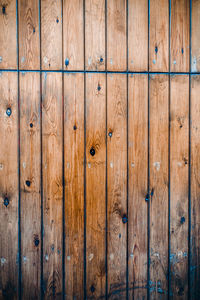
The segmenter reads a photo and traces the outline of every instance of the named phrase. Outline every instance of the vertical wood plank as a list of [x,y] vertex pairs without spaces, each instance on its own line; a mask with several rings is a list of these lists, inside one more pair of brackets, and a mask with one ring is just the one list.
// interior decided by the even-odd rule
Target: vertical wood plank
[[129,249],[128,253],[129,271],[129,299],[147,299],[147,217],[147,204],[145,200],[148,188],[147,183],[148,150],[148,75],[129,75],[128,87],[129,93],[128,103],[129,113],[128,135],[129,173],[129,183],[128,190],[129,194],[128,211],[128,245]]
[[127,240],[127,158],[127,81],[127,77],[123,74],[108,74],[107,81],[107,115],[108,133],[112,137],[108,136],[107,147],[107,160],[108,164],[107,169],[107,188],[108,236],[108,291],[110,299],[125,299],[126,295],[126,262]]
[[18,106],[17,102],[18,92],[17,73],[8,73],[0,72],[0,129],[0,141],[1,145],[0,150],[0,216],[1,223],[0,230],[0,253],[1,257],[0,278],[0,299],[18,299],[18,240],[18,159]]
[[64,137],[65,169],[65,299],[84,299],[84,294],[83,278],[84,272],[84,259],[83,255],[84,251],[84,74],[64,74],[64,77],[64,128]]
[[164,0],[154,0],[150,2],[150,39],[149,52],[150,50],[149,57],[149,65],[150,71],[160,71],[164,72],[168,71],[169,67],[169,5],[168,1]]
[[188,120],[189,112],[189,77],[185,75],[171,76],[170,117],[171,127],[170,140],[170,229],[171,251],[170,255],[171,279],[171,287],[170,292],[172,299],[187,299],[188,295],[188,160],[189,138],[188,130],[189,124]]
[[105,0],[86,0],[85,3],[85,44],[86,58],[85,56],[86,68],[88,70],[105,70]]
[[151,75],[150,80],[150,161],[150,237],[150,258],[151,262],[150,267],[150,283],[151,299],[168,299],[168,279],[167,281],[168,273],[168,159],[169,111],[169,84],[167,75]]
[[41,255],[41,186],[40,174],[41,169],[40,138],[40,73],[26,72],[28,73],[20,73],[20,164],[21,178],[20,182],[21,200],[21,236],[22,276],[22,299],[40,299],[40,289]]
[[0,34],[0,68],[3,69],[16,69],[17,67],[17,39],[16,34],[17,36],[16,21],[16,1],[4,0],[0,0],[0,29],[1,27]]
[[106,184],[106,145],[105,141],[106,129],[106,89],[105,74],[87,74],[86,79],[86,255],[87,289],[86,287],[88,299],[99,299],[105,297],[105,270],[106,236],[105,232],[106,202],[105,190]]
[[191,300],[200,299],[200,207],[199,202],[200,188],[199,184],[200,180],[199,167],[200,169],[200,132],[199,128],[200,124],[200,108],[199,104],[200,98],[200,75],[196,76],[192,76],[191,79],[191,263],[190,276],[191,282],[190,286],[191,290],[191,295],[190,293]]
[[126,0],[108,0],[107,3],[107,69],[113,71],[122,71],[126,70],[127,66],[127,62],[126,37]]
[[37,70],[40,69],[40,51],[39,30],[39,8],[38,6],[39,2],[35,0],[36,1],[26,0],[20,0],[19,3],[19,63],[20,69],[33,69]]
[[43,277],[44,293],[45,299],[62,299],[62,219],[62,201],[63,197],[62,176],[62,96],[62,73],[43,73],[42,76],[42,150],[43,164],[42,168],[43,176],[43,216],[44,230],[43,251],[44,255],[43,260]]
[[189,7],[190,1],[186,0],[171,0],[171,61],[170,59],[171,65],[171,71],[174,72],[188,72],[189,70],[189,23],[190,25],[189,18]]
[[148,67],[148,0],[129,0],[128,5],[129,10],[128,17],[128,67],[129,71],[147,71]]
[[62,69],[62,17],[61,13],[62,9],[62,1],[58,0],[41,0],[41,56],[42,70],[57,70]]
[[84,67],[84,25],[83,0],[75,0],[71,1],[67,0],[63,0],[63,55],[63,59],[64,59],[63,63],[64,69],[71,70],[82,70]]
[[192,20],[191,25],[192,23],[191,42],[191,72],[199,72],[200,70],[200,1],[198,0],[192,0],[192,9],[191,7],[192,15]]

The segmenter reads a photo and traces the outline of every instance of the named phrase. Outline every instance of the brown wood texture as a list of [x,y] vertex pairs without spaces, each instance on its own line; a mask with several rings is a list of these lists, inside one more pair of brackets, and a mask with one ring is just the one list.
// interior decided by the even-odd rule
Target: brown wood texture
[[84,255],[83,257],[84,249],[84,74],[64,74],[64,136],[65,182],[65,253],[65,298],[67,299],[84,298],[84,271]]
[[191,280],[190,284],[191,290],[190,299],[193,300],[200,298],[200,208],[199,199],[200,187],[199,182],[200,152],[200,133],[199,128],[200,124],[200,108],[199,104],[200,96],[200,75],[196,76],[192,76],[191,79],[191,257],[190,276]]
[[19,3],[19,10],[18,8],[19,14],[19,65],[20,69],[40,69],[40,50],[39,33],[40,35],[39,28],[39,12],[38,1],[24,0],[20,0]]
[[127,68],[127,52],[126,48],[127,44],[126,31],[127,30],[126,25],[126,14],[127,4],[126,0],[108,0],[107,3],[107,66],[108,70],[125,71]]
[[169,67],[169,5],[168,1],[164,0],[151,0],[150,3],[150,39],[149,52],[150,50],[149,57],[149,63],[150,71],[160,71],[164,72],[168,71]]
[[129,0],[128,5],[128,67],[129,71],[147,71],[148,69],[148,0]]
[[41,0],[41,63],[42,69],[47,70],[58,70],[62,69],[62,21],[63,23],[61,12],[62,14],[62,2],[58,0]]
[[150,277],[151,299],[168,299],[168,233],[168,155],[169,149],[168,145],[169,135],[169,90],[168,75],[151,75],[150,80],[150,109],[149,113],[150,117],[150,149],[149,147],[150,155],[150,192],[150,253],[150,258],[151,262],[150,269]]
[[85,34],[86,58],[85,56],[86,68],[88,70],[105,70],[105,0],[85,0]]
[[63,143],[62,108],[62,73],[43,73],[42,76],[42,153],[43,197],[43,224],[44,222],[43,237],[44,242],[43,245],[43,289],[45,299],[62,299],[62,228],[63,189],[62,174],[62,153]]
[[126,295],[126,271],[127,249],[127,223],[128,219],[127,212],[127,76],[123,74],[107,74],[107,134],[109,135],[107,139],[107,203],[108,223],[107,227],[108,235],[107,255],[108,273],[108,293],[110,299],[125,299]]
[[40,178],[41,170],[41,155],[39,150],[41,146],[40,135],[40,73],[25,72],[20,74],[20,157],[20,171],[21,177],[20,181],[21,201],[21,242],[22,270],[22,298],[27,299],[31,298],[40,299],[41,261],[41,182]]
[[106,265],[105,261],[106,245],[106,234],[105,230],[106,220],[106,199],[105,195],[106,191],[106,122],[106,85],[105,74],[87,74],[86,79],[86,269],[87,273],[86,278],[86,284],[88,298],[100,299],[105,297],[105,271]]
[[3,69],[16,69],[17,67],[17,36],[16,15],[16,1],[10,0],[0,0],[0,29],[1,27],[0,34],[0,68]]
[[172,299],[188,299],[188,177],[189,143],[189,77],[186,75],[177,75],[171,76],[170,107],[170,265],[171,281],[170,292],[172,296]]
[[191,35],[191,72],[199,72],[200,70],[200,16],[200,1],[196,0],[192,0],[192,5],[191,9],[192,13],[192,17],[191,24],[192,22]]
[[172,0],[171,3],[171,40],[170,45],[171,43],[170,54],[171,52],[170,63],[171,64],[170,69],[173,72],[189,72],[189,47],[190,49],[189,42],[189,23],[190,25],[189,16],[189,9],[190,1],[186,0]]
[[67,0],[63,0],[63,60],[64,58],[63,65],[63,69],[68,70],[82,70],[84,67],[84,19],[83,0],[75,0],[71,1]]
[[128,81],[128,161],[129,171],[128,200],[129,198],[128,207],[128,256],[129,278],[129,299],[147,299],[147,220],[147,203],[145,200],[148,188],[147,178],[148,156],[148,75],[134,75],[130,74]]
[[0,129],[0,141],[1,145],[0,150],[0,204],[1,202],[0,217],[1,222],[0,229],[0,299],[18,299],[18,270],[19,266],[18,245],[18,204],[19,200],[18,179],[18,104],[17,93],[18,89],[17,74],[12,72],[1,72],[0,75]]
[[0,299],[101,299],[140,300],[161,299],[200,300],[200,241],[199,169],[200,67],[200,0],[27,0],[0,0],[0,207]]

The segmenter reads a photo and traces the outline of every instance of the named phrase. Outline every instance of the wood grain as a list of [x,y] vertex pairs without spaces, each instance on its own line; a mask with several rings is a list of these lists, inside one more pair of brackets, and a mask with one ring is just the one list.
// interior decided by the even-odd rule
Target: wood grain
[[84,23],[83,0],[75,0],[71,1],[67,0],[63,0],[63,59],[64,59],[63,63],[64,69],[69,70],[84,70]]
[[200,1],[198,0],[192,0],[192,5],[191,9],[192,15],[192,20],[191,24],[192,26],[191,31],[192,29],[191,36],[191,72],[199,72],[200,70],[200,16]]
[[[0,216],[1,223],[0,230],[0,258],[1,262],[0,273],[0,299],[18,299],[18,266],[19,262],[18,251],[18,200],[19,196],[18,185],[18,108],[17,97],[18,93],[17,73],[9,72],[0,72],[0,129],[0,141],[1,145],[0,150],[0,205],[1,203]],[[12,114],[9,116],[9,111]]]
[[147,192],[147,176],[148,154],[148,75],[134,75],[130,74],[128,81],[128,89],[129,93],[128,100],[128,106],[129,110],[128,115],[128,152],[129,160],[128,164],[129,168],[129,178],[128,193],[129,197],[128,208],[128,246],[129,286],[129,299],[147,299],[147,217],[147,203],[145,199]]
[[85,53],[86,70],[105,70],[105,0],[86,0],[85,3],[85,47],[86,55]]
[[128,5],[128,11],[129,9],[128,16],[128,67],[129,71],[147,71],[148,67],[148,1],[144,0],[129,0]]
[[65,172],[65,299],[83,299],[84,297],[83,277],[84,273],[84,259],[83,255],[84,251],[84,75],[71,73],[72,74],[64,74],[64,144]]
[[39,30],[39,6],[38,8],[39,1],[24,0],[20,0],[19,3],[19,65],[20,69],[36,69],[36,70],[40,69],[40,51]]
[[62,69],[62,18],[61,14],[62,6],[62,2],[59,0],[41,0],[41,62],[43,70],[58,70]]
[[150,258],[151,262],[150,267],[150,283],[151,299],[168,299],[168,279],[167,281],[168,273],[168,213],[169,215],[168,206],[168,153],[169,149],[168,145],[169,137],[169,84],[167,75],[150,75],[150,109],[149,113],[150,115],[150,160],[149,164],[150,168],[150,217]]
[[42,167],[43,179],[43,214],[44,232],[43,251],[44,255],[43,260],[43,279],[44,299],[62,299],[62,228],[62,210],[63,206],[62,201],[63,197],[62,174],[62,136],[63,132],[62,125],[62,73],[43,73],[42,76],[42,157],[43,163]]
[[108,136],[107,145],[107,201],[108,223],[107,227],[108,233],[108,250],[107,254],[108,264],[108,291],[110,299],[125,299],[126,295],[126,267],[127,235],[127,165],[127,83],[127,76],[123,74],[108,74],[107,81],[107,134],[112,133],[112,137]]
[[150,0],[150,34],[149,57],[149,65],[150,71],[160,71],[165,72],[169,70],[169,5],[168,1],[164,0]]
[[200,185],[199,186],[200,178],[199,170],[200,164],[200,132],[199,128],[200,124],[200,108],[199,104],[200,96],[200,75],[196,76],[192,76],[191,79],[191,242],[191,257],[190,280],[190,289],[191,287],[190,295],[190,299],[193,300],[200,298],[200,207],[199,203]]
[[127,66],[127,62],[126,37],[126,0],[108,0],[107,3],[107,69],[113,71],[122,71],[126,70]]
[[105,194],[106,190],[106,145],[105,141],[106,131],[106,89],[105,74],[87,74],[86,79],[86,270],[87,274],[86,280],[87,284],[86,289],[88,299],[99,299],[105,297],[105,271],[106,235],[105,230],[106,218],[106,198]]
[[189,132],[189,124],[188,120],[189,114],[189,77],[186,75],[177,75],[171,77],[170,114],[170,192],[170,238],[171,242],[170,263],[171,280],[170,295],[173,299],[188,299],[188,221],[188,166]]
[[171,54],[170,62],[171,66],[171,71],[176,72],[188,72],[189,70],[189,14],[189,3],[191,3],[187,0],[172,0],[171,3],[171,46],[170,50]]
[[17,39],[16,34],[17,36],[16,21],[16,1],[6,0],[0,0],[0,29],[1,27],[0,34],[0,68],[3,69],[16,69],[17,67]]
[[40,74],[31,72],[20,73],[20,154],[20,166],[21,178],[20,182],[21,200],[21,245],[22,267],[22,299],[40,299],[40,290],[41,254],[41,184],[40,180],[41,168],[41,158],[40,149],[41,145],[40,138]]

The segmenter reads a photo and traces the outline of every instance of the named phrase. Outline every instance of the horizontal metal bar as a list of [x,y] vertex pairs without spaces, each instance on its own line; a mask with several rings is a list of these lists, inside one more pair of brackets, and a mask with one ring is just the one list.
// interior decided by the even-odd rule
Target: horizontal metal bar
[[30,72],[49,73],[94,73],[113,74],[158,74],[175,75],[200,75],[200,72],[164,72],[140,71],[104,71],[86,70],[27,70],[9,69],[0,69],[0,72],[19,72],[23,73]]

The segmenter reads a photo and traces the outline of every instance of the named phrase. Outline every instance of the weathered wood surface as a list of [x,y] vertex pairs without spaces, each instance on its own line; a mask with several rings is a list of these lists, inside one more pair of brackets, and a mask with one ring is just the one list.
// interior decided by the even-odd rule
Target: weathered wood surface
[[127,76],[123,74],[109,74],[107,78],[107,157],[107,205],[108,223],[107,227],[108,235],[107,255],[108,271],[108,291],[110,299],[125,299],[126,295],[126,278],[127,248],[127,225],[128,220],[127,211]]
[[3,69],[16,69],[17,67],[17,41],[16,34],[17,36],[16,15],[16,1],[12,0],[0,0],[0,29],[1,27],[0,34],[0,68]]
[[128,69],[131,71],[148,71],[148,1],[144,0],[129,0],[128,5]]
[[80,70],[84,69],[84,19],[83,0],[75,0],[71,1],[67,0],[63,0],[63,69],[68,70]]
[[188,172],[189,150],[189,77],[186,75],[177,75],[171,76],[170,91],[170,273],[171,279],[170,290],[169,292],[172,299],[188,299]]
[[168,75],[150,75],[150,106],[149,110],[150,120],[150,149],[149,147],[150,155],[150,159],[149,163],[150,167],[150,189],[149,193],[150,205],[150,262],[151,260],[150,269],[150,283],[151,299],[168,299],[168,221],[168,175],[169,129],[169,90]]
[[18,86],[16,73],[0,72],[0,95],[1,93],[0,102],[0,141],[1,145],[0,150],[0,200],[1,204],[0,215],[1,224],[0,229],[0,289],[0,299],[18,299],[18,273],[19,267],[18,244],[18,207],[19,201],[18,178],[18,101],[17,96]]
[[65,163],[64,167],[65,185],[65,261],[65,299],[72,299],[76,298],[84,299],[84,272],[83,274],[84,266],[84,196],[84,74],[65,74],[64,77],[64,159]]
[[63,130],[62,113],[62,74],[58,73],[43,73],[42,76],[42,170],[43,192],[43,241],[43,280],[42,278],[44,298],[47,299],[62,299],[62,278],[63,274],[62,263],[62,237],[63,191],[63,183],[62,178],[63,174],[62,169]]
[[200,50],[200,0],[194,0],[43,0],[0,0],[0,206],[0,299],[39,299],[41,295],[45,299],[182,299],[200,299],[200,254],[199,156]]
[[200,187],[199,183],[200,153],[200,132],[199,128],[200,124],[200,107],[199,103],[200,99],[200,75],[196,76],[192,76],[191,79],[191,242],[191,252],[190,281],[190,285],[191,289],[190,294],[190,300],[200,299],[200,237],[200,206],[199,199]]
[[20,169],[21,177],[20,181],[21,203],[21,245],[22,267],[22,298],[27,299],[31,298],[40,299],[41,262],[41,171],[41,152],[39,151],[41,146],[40,133],[41,135],[40,126],[40,73],[25,72],[20,74]]
[[41,63],[42,69],[47,70],[58,70],[62,69],[62,24],[63,20],[62,19],[62,1],[54,0],[41,0]]
[[150,3],[150,40],[149,51],[150,49],[149,58],[149,64],[150,70],[155,72],[160,71],[164,72],[168,71],[169,67],[169,5],[168,1],[164,0],[151,0]]
[[24,0],[20,0],[19,3],[19,10],[18,8],[19,14],[19,65],[20,69],[40,69],[40,47],[39,34],[40,36],[39,27],[39,1]]
[[170,45],[171,45],[170,51],[171,55],[170,60],[170,70],[174,72],[189,72],[189,47],[190,49],[189,40],[189,30],[190,26],[189,15],[189,9],[190,1],[186,0],[171,0],[171,31],[170,35],[171,39]]
[[128,207],[128,255],[129,277],[129,298],[143,299],[147,299],[147,220],[147,202],[145,200],[148,188],[147,176],[148,156],[148,75],[129,75],[128,84],[128,163],[129,171],[128,194],[129,198]]
[[106,191],[106,141],[105,137],[106,133],[106,85],[105,74],[87,74],[86,79],[86,271],[87,295],[89,299],[97,299],[105,297],[105,275],[106,263],[105,265],[106,239],[105,229],[106,221],[106,199],[105,195]]

